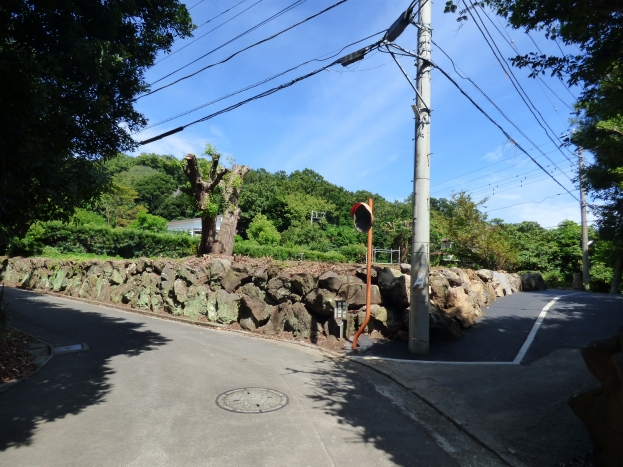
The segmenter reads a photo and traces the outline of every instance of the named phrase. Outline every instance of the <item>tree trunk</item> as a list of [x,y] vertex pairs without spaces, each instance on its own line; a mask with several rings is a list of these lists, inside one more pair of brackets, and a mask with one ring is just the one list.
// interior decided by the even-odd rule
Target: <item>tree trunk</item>
[[233,255],[233,250],[234,238],[239,217],[240,211],[238,204],[243,179],[250,170],[250,167],[241,165],[234,165],[232,169],[231,176],[229,182],[223,189],[226,206],[220,228],[213,245],[212,252],[216,254]]
[[200,244],[198,250],[198,255],[208,254],[213,251],[213,247],[214,241],[216,234],[216,216],[209,216],[201,219],[202,231]]
[[610,293],[617,293],[619,288],[620,283],[623,270],[623,257],[619,254],[616,259],[613,278],[611,285]]
[[[229,171],[229,169],[217,167],[220,158],[220,154],[214,153],[212,156],[212,165],[208,174],[207,181],[203,180],[196,158],[194,154],[188,154],[184,166],[184,171],[190,183],[193,194],[197,204],[197,208],[204,214],[210,200],[210,196],[216,188],[222,179]],[[201,239],[198,251],[198,256],[211,253],[216,234],[216,215],[202,214],[202,230]]]

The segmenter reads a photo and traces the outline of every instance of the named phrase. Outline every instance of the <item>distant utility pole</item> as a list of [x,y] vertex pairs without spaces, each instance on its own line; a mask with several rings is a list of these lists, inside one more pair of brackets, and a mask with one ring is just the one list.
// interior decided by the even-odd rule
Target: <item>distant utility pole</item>
[[409,351],[414,354],[423,355],[429,353],[429,252],[430,230],[430,132],[431,28],[431,0],[419,0],[418,35],[418,47],[417,74],[416,115],[414,176],[413,223],[411,253],[411,290],[409,322]]
[[588,253],[588,247],[589,249],[588,241],[587,218],[586,199],[584,187],[584,173],[583,175],[584,165],[583,156],[581,147],[578,147],[579,170],[580,174],[580,193],[581,215],[582,237],[582,243],[583,281],[585,290],[590,291],[590,267]]

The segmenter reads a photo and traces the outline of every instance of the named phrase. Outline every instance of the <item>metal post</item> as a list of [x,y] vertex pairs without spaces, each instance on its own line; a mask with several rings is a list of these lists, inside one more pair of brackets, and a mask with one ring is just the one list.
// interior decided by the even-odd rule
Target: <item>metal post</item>
[[588,239],[586,203],[584,185],[584,177],[583,173],[584,167],[582,148],[578,147],[578,152],[580,176],[580,190],[581,210],[582,244],[583,280],[585,290],[590,291],[590,267],[588,253]]
[[[370,228],[367,233],[368,236],[367,241],[367,269],[366,292],[366,317],[360,328],[357,332],[353,340],[352,349],[357,350],[357,342],[359,337],[363,332],[370,321],[371,305],[371,270],[373,249],[372,244],[372,228]],[[368,204],[373,213],[373,199],[369,197]]]
[[417,89],[420,96],[416,96],[417,115],[416,120],[414,185],[412,245],[411,246],[411,295],[409,321],[409,337],[408,346],[411,353],[420,355],[427,354],[429,350],[429,258],[430,224],[429,202],[430,192],[430,83],[431,31],[431,2],[427,0],[419,0],[418,52],[421,57],[417,61]]

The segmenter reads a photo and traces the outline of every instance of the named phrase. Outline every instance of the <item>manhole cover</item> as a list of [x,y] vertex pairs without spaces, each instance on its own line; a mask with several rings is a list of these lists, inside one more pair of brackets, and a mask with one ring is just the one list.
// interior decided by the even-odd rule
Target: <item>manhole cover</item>
[[286,395],[278,391],[272,389],[251,387],[247,388],[234,389],[220,394],[216,399],[216,404],[224,410],[240,413],[264,413],[278,410],[286,406],[289,401]]

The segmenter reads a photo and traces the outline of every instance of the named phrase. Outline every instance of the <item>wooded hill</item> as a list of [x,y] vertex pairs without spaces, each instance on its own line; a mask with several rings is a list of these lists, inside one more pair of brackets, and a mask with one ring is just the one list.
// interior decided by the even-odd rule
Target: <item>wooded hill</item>
[[[311,170],[271,173],[263,169],[256,169],[247,174],[242,187],[239,205],[241,209],[235,253],[293,259],[301,250],[305,259],[363,261],[365,257],[365,236],[355,231],[349,212],[355,202],[373,198],[375,222],[373,232],[373,245],[378,248],[400,249],[403,263],[409,260],[411,199],[390,202],[380,195],[363,190],[352,192],[328,182],[319,174]],[[545,229],[535,222],[507,223],[500,219],[490,219],[481,211],[484,201],[476,202],[466,193],[458,192],[449,199],[431,199],[431,263],[467,267],[541,272],[551,286],[570,284],[573,272],[581,272],[581,230],[579,225],[571,221],[564,221],[555,229]],[[61,227],[67,232],[71,227],[84,229],[80,235],[89,236],[88,228],[101,230],[96,236],[113,236],[100,229],[115,229],[116,240],[111,238],[108,243],[118,243],[128,235],[119,229],[164,232],[167,221],[199,217],[181,161],[172,156],[144,153],[135,158],[122,154],[104,164],[111,180],[108,190],[96,201],[77,210],[71,221]],[[589,235],[595,242],[591,250],[592,290],[608,291],[613,275],[613,258],[611,242],[599,238],[599,233],[591,229]],[[180,246],[179,234],[170,249],[158,247],[156,254],[179,256],[190,252],[194,246]],[[57,248],[60,244],[49,235],[39,235],[39,241]],[[453,247],[441,254],[441,241],[445,238],[453,240]],[[108,248],[116,255],[127,256],[132,254],[132,248],[121,250]],[[208,170],[211,160],[198,158],[201,170]],[[152,238],[140,252],[156,247]],[[65,252],[72,250],[71,240],[59,249]],[[211,202],[222,204],[217,190]],[[28,251],[23,242],[14,244]],[[319,213],[316,219],[311,219],[312,211]]]

